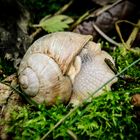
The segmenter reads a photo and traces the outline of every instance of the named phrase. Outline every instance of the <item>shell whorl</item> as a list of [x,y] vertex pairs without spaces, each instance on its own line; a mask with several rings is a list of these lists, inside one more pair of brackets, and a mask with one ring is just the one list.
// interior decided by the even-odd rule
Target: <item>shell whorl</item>
[[35,41],[32,46],[31,46],[27,52],[25,58],[33,53],[43,53],[50,57],[54,59],[54,60],[59,66],[63,74],[65,74],[69,68],[70,64],[78,53],[82,50],[82,49],[88,42],[88,41],[92,39],[92,36],[90,35],[81,35],[76,33],[70,32],[56,32],[58,33],[54,33],[47,35],[46,35]]
[[[61,95],[60,100],[64,100],[65,102],[69,100],[71,93],[71,84],[70,80],[66,77],[63,76],[61,71],[57,63],[51,58],[44,54],[38,53],[37,53],[30,55],[27,60],[25,60],[20,64],[27,67],[25,69],[21,69],[24,67],[19,67],[19,72],[20,70],[19,77],[19,82],[22,90],[27,94],[33,97],[34,100],[39,103],[48,102],[48,104],[53,104],[54,100],[58,100],[54,98],[59,98]],[[64,93],[64,95],[63,96],[60,94]],[[64,87],[66,88],[61,88]]]

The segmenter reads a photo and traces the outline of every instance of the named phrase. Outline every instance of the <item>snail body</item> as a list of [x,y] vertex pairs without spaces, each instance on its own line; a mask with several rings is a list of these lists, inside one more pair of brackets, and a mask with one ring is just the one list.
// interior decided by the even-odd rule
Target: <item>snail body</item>
[[[102,84],[104,83],[114,76],[114,73],[103,60],[108,57],[113,64],[114,62],[111,56],[107,53],[101,50],[99,45],[91,41],[93,36],[87,35],[81,35],[76,33],[68,32],[57,32],[42,37],[34,42],[29,48],[23,58],[20,64],[18,72],[18,77],[20,86],[22,90],[38,103],[42,103],[44,102],[48,105],[52,105],[57,103],[58,100],[64,103],[68,103],[69,102],[74,104],[78,104],[89,96],[88,92],[92,93]],[[110,87],[118,79],[115,79],[107,86]]]
[[[76,76],[73,85],[73,93],[70,102],[71,103],[75,105],[79,104],[81,102],[89,96],[95,91],[114,76],[114,73],[104,61],[105,58],[109,59],[110,61],[114,63],[112,58],[109,54],[104,51],[101,51],[101,48],[96,44],[92,42],[91,42],[81,51],[80,55],[82,62],[80,71]],[[107,86],[103,88],[92,97],[97,96],[98,96],[103,93],[103,90],[106,89],[110,90],[111,85],[117,81],[117,79],[116,79],[111,82],[107,84]]]

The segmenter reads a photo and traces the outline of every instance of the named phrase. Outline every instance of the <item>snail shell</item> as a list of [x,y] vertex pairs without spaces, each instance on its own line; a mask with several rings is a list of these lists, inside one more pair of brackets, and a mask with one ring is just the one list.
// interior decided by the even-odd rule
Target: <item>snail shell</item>
[[79,53],[86,43],[92,38],[91,36],[87,36],[79,35],[74,33],[66,32],[58,32],[60,33],[55,33],[47,35],[41,38],[34,42],[32,46],[29,48],[20,64],[18,73],[19,77],[19,81],[21,89],[27,94],[31,96],[35,101],[39,103],[46,102],[47,105],[51,105],[56,103],[59,100],[65,103],[70,99],[72,91],[72,86],[71,81],[66,74],[66,72],[68,69],[75,56]]
[[[38,103],[43,103],[44,101],[46,105],[51,105],[55,104],[60,101],[64,103],[68,103],[70,99],[70,103],[77,104],[89,96],[89,92],[90,93],[94,92],[102,83],[104,83],[114,76],[113,72],[104,61],[105,58],[108,58],[113,64],[114,62],[111,56],[105,52],[101,50],[99,45],[91,41],[93,36],[87,35],[81,35],[76,33],[68,32],[56,32],[58,33],[53,33],[42,37],[34,42],[27,51],[22,60],[19,67],[18,74],[19,83],[22,90]],[[109,84],[108,85],[109,88],[117,79],[116,79]]]

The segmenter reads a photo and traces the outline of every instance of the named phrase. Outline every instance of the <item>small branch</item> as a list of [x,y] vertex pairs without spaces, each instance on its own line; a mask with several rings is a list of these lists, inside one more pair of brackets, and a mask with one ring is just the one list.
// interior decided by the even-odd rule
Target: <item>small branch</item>
[[58,11],[53,15],[57,15],[61,14],[67,10],[72,4],[74,0],[70,0],[70,2],[66,4]]
[[124,0],[119,0],[110,5],[107,5],[103,7],[95,12],[95,15],[98,16],[104,12],[110,9],[119,3],[123,1]]
[[101,30],[94,22],[93,24],[92,24],[95,30],[104,38],[109,42],[114,45],[119,47],[121,45],[115,41],[108,36],[102,31]]
[[138,20],[137,25],[138,26],[135,26],[128,39],[126,42],[128,49],[130,49],[132,44],[133,44],[134,41],[139,31],[140,25],[140,20]]
[[122,43],[126,50],[127,46],[127,45],[124,40],[121,33],[120,28],[118,24],[123,21],[118,21],[115,23],[115,27],[118,34]]
[[73,140],[78,140],[77,135],[72,131],[68,129],[67,132],[69,134]]
[[[131,36],[134,35],[138,32],[135,32],[139,29],[139,28],[140,26],[140,22],[139,24],[140,21],[138,21],[138,24],[135,24],[129,21],[124,20],[120,20],[116,22],[115,25],[116,30],[119,36],[121,41],[125,48],[126,49],[128,49],[129,50],[131,46],[130,47],[131,40],[132,39],[133,39],[135,38]],[[131,37],[127,40],[126,44],[122,36],[119,26],[120,22],[121,24],[122,22],[127,23],[136,27],[137,28],[138,28],[138,29],[136,29],[133,30],[133,34],[129,36]],[[135,37],[136,37],[136,36],[135,35]],[[133,41],[132,40],[132,42],[133,42]],[[129,45],[129,46],[128,47],[128,45]],[[131,38],[131,39],[130,39],[130,38]]]
[[33,40],[42,30],[42,28],[37,28],[36,31],[31,34],[30,36]]
[[41,26],[38,24],[33,24],[32,27],[37,28]]
[[[124,20],[119,20],[121,21],[117,21],[115,24],[116,29],[119,36],[121,40],[123,45],[124,45],[126,51],[127,50],[128,50],[134,53],[139,56],[140,54],[140,49],[138,48],[131,48],[131,46],[133,43],[136,37],[140,27],[140,20],[138,20],[137,24],[135,24],[131,22]],[[129,37],[127,41],[125,42],[123,39],[120,29],[118,24],[122,22],[128,23],[134,26],[134,28]],[[125,52],[124,55],[126,52],[125,50]]]
[[75,23],[71,25],[70,30],[72,30],[79,24],[89,15],[90,11],[91,10],[87,11],[81,16],[77,19],[77,21],[73,22]]
[[[75,23],[71,26],[70,30],[72,30],[85,19],[87,19],[91,17],[93,18],[98,16],[104,12],[108,10],[119,3],[123,1],[124,0],[119,0],[114,3],[110,5],[105,6],[96,10],[93,12],[91,11],[93,11],[93,9],[90,10],[86,12],[81,16],[79,17]],[[92,12],[92,15],[91,13],[90,15],[91,12]]]

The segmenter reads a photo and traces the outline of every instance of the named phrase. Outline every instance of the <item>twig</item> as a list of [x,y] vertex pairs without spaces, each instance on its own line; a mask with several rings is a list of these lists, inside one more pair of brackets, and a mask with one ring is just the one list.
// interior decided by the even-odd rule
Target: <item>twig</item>
[[114,3],[110,5],[108,5],[96,11],[95,12],[95,16],[99,16],[99,15],[113,7],[119,3],[123,1],[124,0],[119,0]]
[[116,21],[116,24],[123,23],[121,22],[126,23],[127,23],[133,26],[140,27],[138,25],[134,23],[127,20],[120,20]]
[[100,15],[104,12],[108,10],[119,3],[123,1],[124,0],[119,0],[114,3],[110,5],[107,5],[96,10],[91,14],[93,15],[89,15],[87,18],[86,16],[87,19],[91,17],[96,17]]
[[[129,50],[130,49],[130,42],[131,42],[131,39],[128,39],[127,43],[125,43],[124,39],[123,39],[119,26],[120,23],[124,22],[132,25],[136,27],[139,28],[139,25],[138,24],[135,24],[129,21],[126,21],[126,20],[120,20],[115,23],[115,27],[117,32],[123,45],[124,45],[125,49],[128,49]],[[138,22],[140,24],[139,21]],[[130,35],[132,37],[132,35]],[[134,39],[134,36],[133,39]],[[134,30],[134,31],[136,31]],[[136,32],[135,32],[136,33]],[[133,33],[134,34],[134,33]],[[136,37],[136,36],[135,36]],[[128,46],[129,45],[129,46]]]
[[37,30],[30,35],[30,36],[33,40],[42,30],[42,28],[38,27],[40,28],[35,29]]
[[90,14],[92,10],[93,11],[93,9],[90,10],[85,12],[82,16],[79,17],[75,23],[71,26],[70,30],[72,30],[73,29],[85,19],[91,18],[92,17],[93,18],[98,16],[104,12],[108,10],[119,3],[123,1],[124,0],[119,0],[114,3],[110,5],[105,6],[96,10],[94,12],[91,13],[93,14]]
[[140,27],[140,20],[138,20],[137,25],[138,26],[135,26],[128,39],[126,42],[128,48],[129,50],[134,41],[136,37]]
[[74,140],[78,140],[76,133],[75,135],[73,131],[72,133],[72,131],[68,129],[67,132],[72,138]]
[[119,48],[120,44],[121,43],[118,43],[105,34],[93,21],[93,24],[92,24],[95,30],[104,38],[109,42],[114,45],[118,46]]
[[95,94],[99,91],[110,82],[117,77],[127,70],[134,65],[140,61],[140,58],[138,59],[125,68],[120,72],[113,77],[101,86],[94,92],[90,95],[92,96],[90,96],[78,105],[76,106],[66,115],[52,127],[40,140],[43,140],[55,129],[62,123],[73,113],[82,105],[83,105],[84,101],[85,102]]
[[53,15],[57,15],[61,14],[67,10],[72,4],[74,0],[70,0],[70,2],[66,4],[58,11]]
[[72,30],[85,19],[89,14],[91,10],[87,11],[81,16],[76,20],[78,21],[76,21],[71,25],[70,30]]
[[118,20],[115,24],[115,27],[118,34],[122,43],[126,50],[127,46],[123,38],[118,24],[121,22],[119,21]]

